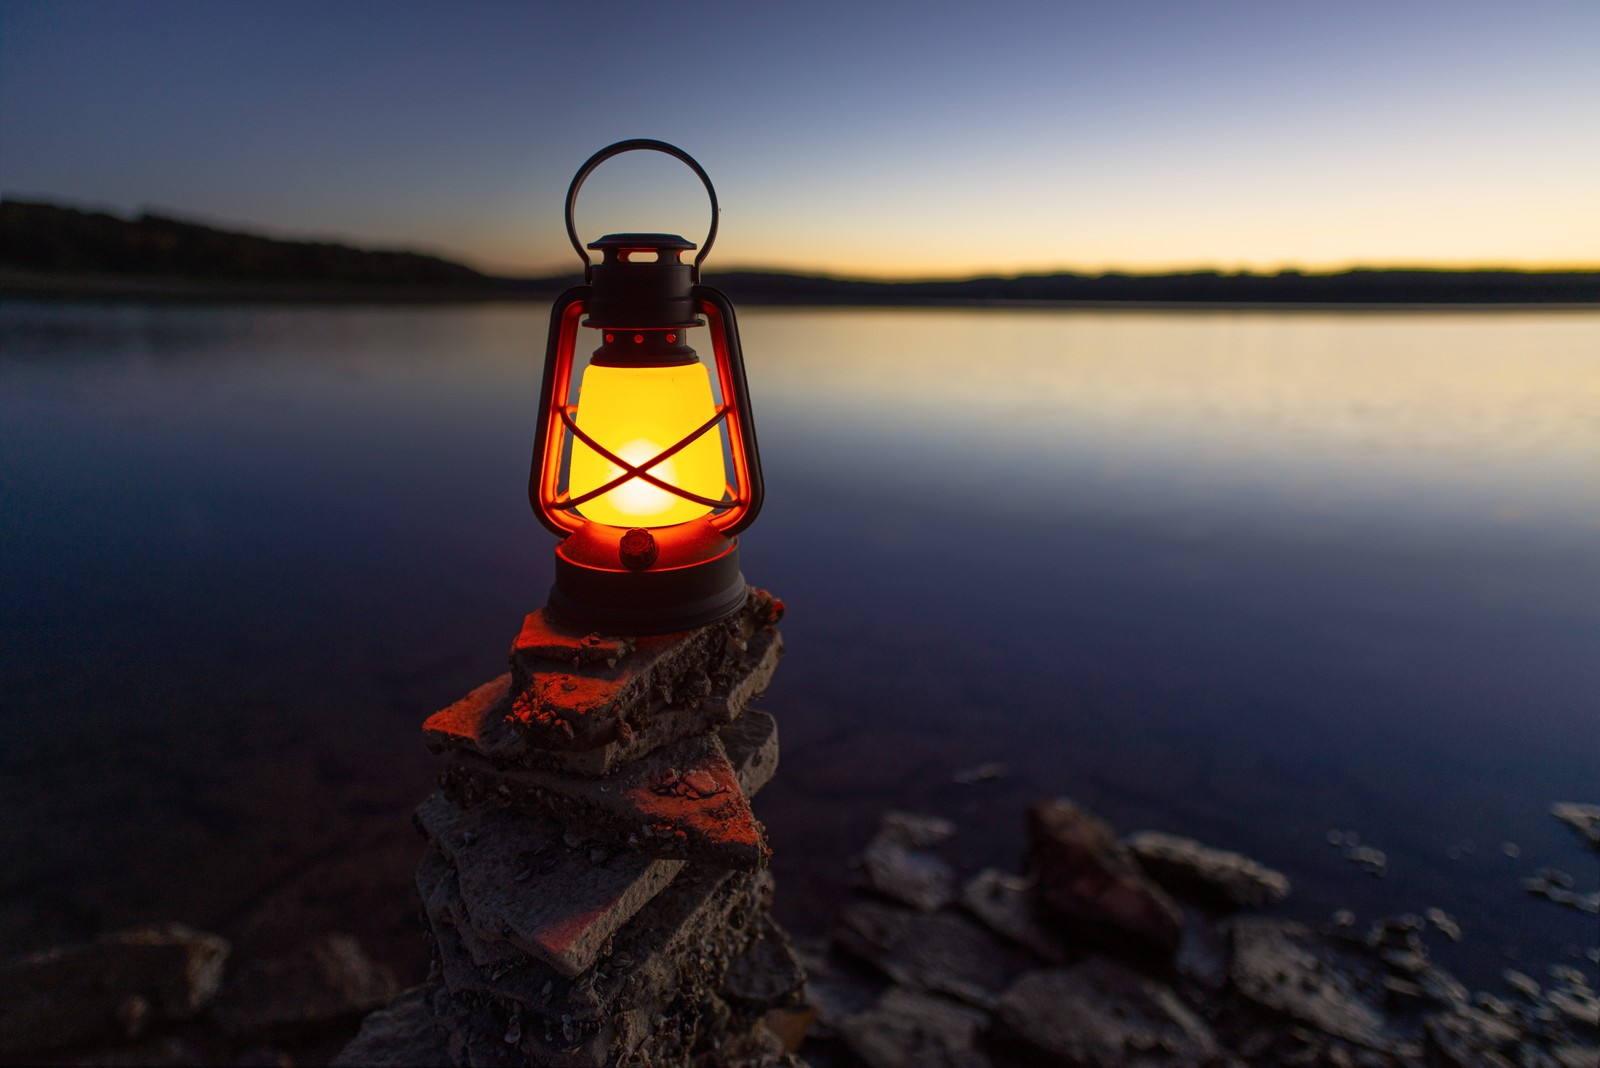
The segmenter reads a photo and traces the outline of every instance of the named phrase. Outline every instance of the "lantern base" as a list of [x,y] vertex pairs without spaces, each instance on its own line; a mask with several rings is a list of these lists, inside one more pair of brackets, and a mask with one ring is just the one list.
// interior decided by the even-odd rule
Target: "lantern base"
[[638,570],[623,564],[620,548],[626,530],[593,522],[566,538],[556,548],[555,582],[549,594],[548,611],[568,626],[616,635],[662,634],[699,627],[730,616],[745,605],[749,589],[740,571],[737,542],[700,520],[649,531],[659,551],[653,563]]

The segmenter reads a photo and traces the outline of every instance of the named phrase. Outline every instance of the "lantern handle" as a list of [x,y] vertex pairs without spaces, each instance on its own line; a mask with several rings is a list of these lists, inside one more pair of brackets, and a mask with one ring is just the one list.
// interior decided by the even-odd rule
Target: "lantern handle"
[[638,150],[653,150],[672,156],[689,166],[701,180],[709,196],[711,208],[711,224],[707,235],[692,265],[691,277],[694,283],[699,283],[699,267],[710,251],[716,237],[720,210],[714,188],[708,174],[693,157],[678,147],[656,139],[632,139],[618,142],[599,150],[586,161],[574,176],[566,197],[565,220],[569,239],[585,265],[585,283],[592,281],[593,264],[577,233],[574,214],[575,205],[580,188],[589,175],[603,162],[622,153]]

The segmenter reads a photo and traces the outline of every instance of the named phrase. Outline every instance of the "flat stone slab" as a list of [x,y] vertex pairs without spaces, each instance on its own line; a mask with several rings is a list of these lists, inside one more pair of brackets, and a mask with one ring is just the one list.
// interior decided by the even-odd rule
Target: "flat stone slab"
[[[436,793],[418,807],[415,816],[434,848],[418,869],[418,886],[425,902],[460,902],[451,912],[471,936],[466,945],[476,965],[492,968],[529,955],[568,975],[576,975],[591,966],[613,933],[672,880],[684,862],[654,859],[637,853],[612,853],[595,863],[589,850],[568,848],[560,824],[483,806],[463,810]],[[438,897],[443,880],[455,882],[454,893],[447,899]]]
[[569,977],[531,959],[493,972],[475,967],[451,924],[430,921],[443,986],[449,994],[472,1003],[496,1005],[499,1019],[518,1019],[517,1039],[541,1065],[551,1049],[589,1050],[572,1063],[623,1056],[647,1038],[657,1018],[679,999],[709,999],[721,986],[729,961],[749,947],[772,900],[771,877],[688,868],[617,934],[610,954],[581,976]]
[[1334,1037],[1378,1050],[1389,1046],[1381,1013],[1357,991],[1350,971],[1331,959],[1331,953],[1303,924],[1251,917],[1232,920],[1227,924],[1233,947],[1228,973],[1229,985],[1247,1000]]
[[774,627],[783,607],[766,592],[753,589],[746,607],[729,619],[691,631],[667,635],[620,639],[578,634],[550,622],[541,610],[528,615],[511,651],[511,673],[491,681],[425,721],[424,736],[433,750],[463,749],[504,765],[536,765],[579,774],[604,774],[662,744],[730,722],[767,685],[782,653],[782,639]]
[[[591,844],[568,845],[565,829],[553,819],[530,817],[489,804],[462,808],[435,793],[416,810],[416,822],[434,848],[418,869],[418,887],[424,903],[449,912],[475,965],[497,969],[526,954],[569,976],[591,968],[613,934],[680,872],[683,860],[654,858],[639,852],[597,849]],[[772,716],[752,709],[720,733],[744,794],[753,795],[769,782],[777,768],[777,726]],[[438,886],[445,878],[457,881],[454,893],[441,898]]]
[[1238,853],[1206,846],[1192,839],[1153,831],[1142,831],[1131,836],[1126,843],[1143,869],[1167,891],[1218,911],[1265,907],[1281,901],[1290,893],[1290,883],[1286,876]]
[[779,734],[776,720],[769,713],[753,709],[744,713],[731,723],[717,731],[729,760],[733,766],[740,785],[747,797],[752,797],[775,777],[779,755]]
[[774,1009],[794,1007],[804,1000],[806,989],[806,975],[788,935],[771,918],[762,918],[755,937],[745,950],[730,961],[723,980],[721,996],[732,1005],[748,1013],[764,1014]]
[[[529,1062],[517,1043],[521,1038],[521,1030],[516,1016],[474,997],[453,995],[441,984],[435,984],[428,994],[433,1017],[446,1036],[447,1064],[460,1068],[520,1068]],[[572,1065],[576,1068],[599,1068],[605,1061],[573,1059],[564,1061],[547,1061],[542,1063]]]
[[1063,1062],[1088,1068],[1209,1068],[1223,1061],[1222,1052],[1208,1027],[1169,988],[1107,958],[1094,957],[1072,968],[1035,971],[1020,978],[1001,998],[997,1014],[1007,1029],[1026,1043]]
[[775,1036],[762,1027],[741,1034],[726,1027],[729,1010],[714,993],[698,1001],[683,996],[650,1012],[632,1010],[618,1014],[613,1028],[588,1033],[575,1025],[563,1027],[519,1012],[515,1007],[439,990],[432,997],[433,1012],[447,1035],[448,1060],[416,1063],[498,1068],[533,1065],[543,1068],[615,1068],[619,1066],[695,1066],[699,1068],[772,1068],[799,1063],[785,1058]]
[[417,868],[415,883],[427,923],[433,928],[445,923],[454,929],[457,941],[475,965],[492,973],[523,962],[533,956],[508,938],[479,932],[474,925],[461,897],[458,877],[453,865],[431,842]]
[[991,1061],[977,1045],[980,1033],[988,1024],[988,1014],[949,999],[892,986],[872,1007],[845,1020],[841,1030],[846,1043],[871,1068],[989,1068]]
[[770,854],[763,827],[754,815],[721,738],[714,733],[693,736],[665,746],[603,778],[592,779],[527,767],[499,768],[483,758],[461,750],[453,754],[441,781],[445,795],[463,807],[492,803],[534,815],[552,818],[571,830],[618,849],[636,850],[647,855],[745,871],[761,870]]
[[111,1036],[134,1037],[150,1022],[165,1019],[185,1019],[198,1013],[216,994],[230,947],[223,939],[176,924],[146,925],[110,934],[88,943],[56,947],[0,962],[0,1056],[13,1057]]
[[843,908],[833,940],[840,949],[874,965],[895,983],[922,991],[947,994],[984,1009],[993,1008],[998,995],[1025,966],[1019,955],[996,942],[983,928],[955,912],[926,913],[869,901],[855,901]]

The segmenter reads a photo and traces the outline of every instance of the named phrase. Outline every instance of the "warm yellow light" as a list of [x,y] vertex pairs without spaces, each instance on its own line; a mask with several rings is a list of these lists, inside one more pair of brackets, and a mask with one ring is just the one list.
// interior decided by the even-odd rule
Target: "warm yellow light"
[[[632,464],[641,465],[706,423],[716,413],[706,367],[698,362],[664,367],[627,367],[592,365],[582,373],[576,415],[576,424],[602,446]],[[660,527],[684,522],[706,515],[711,509],[668,492],[635,477],[577,508],[586,519],[618,527]],[[673,456],[648,469],[650,475],[708,499],[721,499],[725,485],[724,457],[719,435],[715,426]],[[569,496],[578,497],[621,475],[623,470],[580,441],[574,440],[569,477]]]

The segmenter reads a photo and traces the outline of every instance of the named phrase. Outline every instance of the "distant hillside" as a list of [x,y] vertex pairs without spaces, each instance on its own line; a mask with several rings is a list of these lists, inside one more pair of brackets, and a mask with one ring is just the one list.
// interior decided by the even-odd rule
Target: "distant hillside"
[[[328,242],[291,241],[226,230],[148,213],[132,219],[38,202],[3,199],[0,203],[0,292],[31,295],[189,299],[398,300],[545,300],[579,280],[576,273],[548,278],[501,279],[437,257],[404,251],[371,251]],[[745,304],[911,305],[1002,303],[1356,305],[1443,304],[1600,304],[1600,271],[1432,270],[1355,269],[1336,273],[1227,273],[1204,271],[1169,274],[1052,274],[945,281],[867,281],[760,271],[707,272],[707,280]]]
[[435,257],[406,251],[370,251],[328,242],[290,241],[225,230],[148,213],[133,219],[36,202],[0,200],[0,268],[25,275],[192,279],[212,284],[241,282],[309,284],[352,290],[402,287],[485,292],[495,289],[496,280],[468,267]]
[[738,303],[881,305],[1026,302],[1110,304],[1133,303],[1176,304],[1201,303],[1266,304],[1600,304],[1600,271],[1430,270],[1354,269],[1335,273],[1284,272],[1264,274],[1200,271],[1170,274],[1099,274],[1059,273],[1006,278],[906,282],[850,280],[751,271],[709,275],[706,280],[724,290]]

